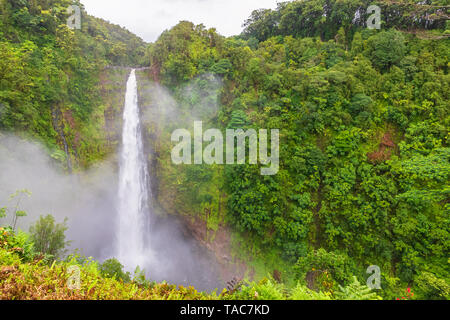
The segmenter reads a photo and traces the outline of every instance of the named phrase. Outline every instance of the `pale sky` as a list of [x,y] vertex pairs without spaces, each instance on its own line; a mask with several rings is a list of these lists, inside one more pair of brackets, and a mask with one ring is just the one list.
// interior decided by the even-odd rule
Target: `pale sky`
[[121,25],[142,38],[148,42],[154,42],[163,31],[172,27],[182,20],[187,20],[197,24],[203,23],[208,28],[215,27],[219,33],[225,36],[230,36],[240,34],[242,30],[242,25],[254,9],[269,8],[274,9],[280,0],[80,0],[84,5],[87,12],[92,15],[107,20],[112,23]]

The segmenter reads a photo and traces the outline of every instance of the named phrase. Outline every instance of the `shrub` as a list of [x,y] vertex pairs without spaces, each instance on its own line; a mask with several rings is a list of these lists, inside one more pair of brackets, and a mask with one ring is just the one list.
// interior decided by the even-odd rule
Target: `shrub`
[[116,279],[121,280],[126,283],[130,282],[131,281],[131,277],[129,272],[125,272],[123,269],[123,266],[117,259],[113,258],[108,260],[107,260],[103,263],[100,266],[100,271],[101,275],[108,278],[112,278]]
[[[316,274],[319,279],[322,274],[332,277],[326,280],[333,282],[334,280],[341,284],[348,284],[351,280],[351,275],[354,274],[354,267],[347,255],[336,252],[328,252],[322,248],[318,250],[309,252],[307,256],[299,258],[299,259],[295,267],[296,273],[296,278],[301,281],[305,281],[307,276],[311,274]],[[314,278],[311,284],[314,288],[316,285],[316,277],[312,277]]]
[[59,257],[65,253],[65,248],[70,242],[65,241],[65,232],[67,229],[67,217],[62,224],[55,224],[55,219],[52,215],[48,215],[45,217],[41,216],[34,226],[30,226],[30,232],[32,241],[34,242],[36,251],[37,251],[43,254],[51,255],[55,257]]

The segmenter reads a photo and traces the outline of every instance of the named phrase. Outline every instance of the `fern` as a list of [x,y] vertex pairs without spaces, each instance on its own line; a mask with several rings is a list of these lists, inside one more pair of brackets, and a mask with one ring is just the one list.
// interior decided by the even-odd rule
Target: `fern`
[[331,300],[331,298],[329,294],[321,292],[317,292],[309,289],[305,286],[298,284],[291,292],[289,298],[289,300]]
[[335,295],[337,299],[344,300],[381,300],[381,298],[368,287],[363,285],[359,282],[355,276],[353,276],[353,282],[349,285],[345,287],[339,286],[339,291]]

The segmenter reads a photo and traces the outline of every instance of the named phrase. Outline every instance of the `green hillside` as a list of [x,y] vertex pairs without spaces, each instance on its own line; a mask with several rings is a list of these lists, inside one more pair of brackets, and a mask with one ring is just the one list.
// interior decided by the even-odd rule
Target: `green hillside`
[[[179,104],[176,120],[160,118],[158,152],[159,200],[167,211],[188,216],[191,221],[202,221],[209,229],[206,238],[213,245],[227,224],[233,231],[232,245],[235,262],[244,261],[249,267],[249,274],[257,278],[271,274],[288,283],[309,283],[310,287],[331,290],[350,281],[355,274],[362,281],[367,279],[366,268],[378,264],[382,273],[382,291],[385,298],[393,299],[411,285],[420,291],[420,298],[445,298],[449,292],[449,142],[449,42],[445,24],[439,16],[429,24],[408,24],[404,19],[414,20],[409,6],[382,3],[394,11],[401,7],[402,19],[389,21],[379,30],[371,30],[361,26],[361,21],[351,22],[354,12],[366,7],[365,1],[311,1],[281,3],[276,11],[254,11],[241,36],[225,39],[212,30],[184,21],[165,33],[150,48],[152,79],[168,87]],[[280,170],[276,176],[262,176],[258,165],[200,166],[174,166],[170,160],[170,135],[175,128],[193,128],[191,116],[199,112],[206,128],[280,129]],[[320,11],[325,2],[330,9],[325,18],[310,19],[312,10]],[[217,110],[211,114],[203,111],[214,109],[216,93],[219,97]],[[211,77],[223,82],[218,89]],[[329,273],[330,281],[322,281]]]
[[[154,150],[151,164],[155,177],[154,193],[160,210],[180,217],[200,241],[215,253],[219,262],[242,282],[223,291],[209,294],[186,288],[148,282],[139,275],[125,275],[120,266],[109,273],[101,263],[74,255],[64,259],[42,256],[31,236],[0,228],[0,299],[393,299],[404,297],[407,290],[414,292],[414,299],[448,299],[450,295],[450,164],[449,43],[448,0],[424,1],[310,0],[283,2],[274,10],[257,9],[245,23],[242,35],[224,38],[214,30],[184,20],[162,34],[155,43],[148,44],[127,30],[82,12],[82,30],[71,30],[66,26],[68,0],[0,0],[0,135],[10,133],[42,142],[52,157],[68,172],[86,169],[116,151],[125,83],[130,67],[151,67],[138,72],[140,103],[146,111],[144,122],[148,143]],[[280,129],[280,167],[276,175],[260,175],[261,165],[174,165],[171,160],[171,133],[182,127],[192,131],[194,120],[202,120],[204,129]],[[83,287],[77,291],[67,289],[67,268],[75,263],[83,269]],[[371,291],[365,286],[368,267],[375,265],[381,269],[381,290]],[[374,4],[383,10],[380,30],[366,28],[368,6]]]

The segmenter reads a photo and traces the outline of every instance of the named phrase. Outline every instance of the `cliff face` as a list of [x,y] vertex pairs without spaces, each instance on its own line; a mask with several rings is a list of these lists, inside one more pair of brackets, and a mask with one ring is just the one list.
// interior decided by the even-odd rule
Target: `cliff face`
[[98,96],[98,100],[91,115],[87,118],[81,121],[75,117],[72,110],[66,106],[57,105],[52,110],[52,126],[57,134],[57,144],[66,155],[65,160],[65,167],[70,172],[82,169],[87,168],[96,162],[102,160],[115,154],[120,143],[122,123],[122,116],[126,86],[126,82],[130,71],[128,68],[118,68],[112,69],[108,68],[99,73],[98,82],[95,86]]
[[121,139],[122,121],[122,117],[126,88],[126,84],[130,71],[128,68],[120,68],[110,69],[104,69],[100,77],[101,93],[105,105],[104,116],[104,136],[106,147],[110,153],[116,151]]

